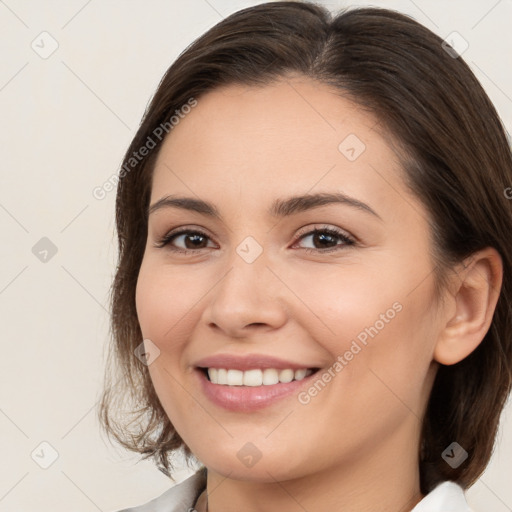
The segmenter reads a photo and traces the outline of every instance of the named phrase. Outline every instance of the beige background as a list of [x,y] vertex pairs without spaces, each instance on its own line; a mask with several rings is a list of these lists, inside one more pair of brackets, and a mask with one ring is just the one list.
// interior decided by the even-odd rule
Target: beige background
[[[115,261],[113,227],[114,191],[98,201],[91,192],[116,173],[121,159],[137,127],[148,100],[167,67],[191,41],[228,14],[258,1],[197,0],[179,1],[108,0],[38,1],[0,0],[0,37],[3,61],[0,70],[1,147],[0,198],[0,299],[2,354],[0,361],[0,511],[107,512],[146,501],[166,490],[171,483],[148,462],[137,463],[137,457],[108,445],[101,437],[94,410],[99,395],[108,329],[107,297]],[[373,4],[405,11],[443,37],[457,30],[470,44],[464,55],[496,105],[508,127],[512,131],[512,0],[466,1],[388,0]],[[512,508],[512,405],[504,415],[497,451],[486,473],[468,493],[472,506],[482,512],[511,512]],[[365,2],[323,2],[331,8]],[[51,463],[53,450],[58,457],[46,470],[39,465]],[[181,480],[189,474],[185,468],[176,475]]]

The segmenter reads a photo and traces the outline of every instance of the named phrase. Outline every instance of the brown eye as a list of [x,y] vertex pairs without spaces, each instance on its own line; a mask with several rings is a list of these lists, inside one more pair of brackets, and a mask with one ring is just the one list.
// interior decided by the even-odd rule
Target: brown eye
[[335,250],[341,249],[346,246],[354,245],[355,241],[342,232],[329,227],[320,229],[316,228],[300,236],[299,241],[309,240],[309,243],[314,247],[303,247],[306,251],[321,252],[329,252]]
[[156,245],[157,247],[161,248],[166,246],[170,249],[179,252],[191,252],[202,249],[207,248],[208,246],[209,237],[205,233],[195,230],[183,230],[176,232],[172,232],[164,236]]

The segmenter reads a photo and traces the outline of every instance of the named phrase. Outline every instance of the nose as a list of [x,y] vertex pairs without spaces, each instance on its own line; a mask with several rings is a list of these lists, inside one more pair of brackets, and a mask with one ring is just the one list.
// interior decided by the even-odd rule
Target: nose
[[287,317],[287,310],[285,306],[285,286],[275,275],[275,268],[272,272],[267,266],[267,262],[263,254],[254,262],[248,263],[236,254],[231,260],[228,269],[207,296],[209,300],[208,304],[203,312],[203,319],[210,328],[222,332],[226,337],[235,338],[245,338],[258,331],[268,331],[277,329],[286,323]]

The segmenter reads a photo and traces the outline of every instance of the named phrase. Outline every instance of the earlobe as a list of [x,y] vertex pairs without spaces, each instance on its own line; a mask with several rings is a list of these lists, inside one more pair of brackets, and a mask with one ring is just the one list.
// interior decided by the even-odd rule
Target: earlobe
[[501,288],[503,273],[503,265],[500,255],[494,248],[488,247],[474,254],[465,261],[460,270],[452,279],[452,301],[455,305],[455,311],[451,313],[439,335],[434,352],[434,359],[441,364],[450,365],[460,362],[477,348],[484,338],[491,324]]

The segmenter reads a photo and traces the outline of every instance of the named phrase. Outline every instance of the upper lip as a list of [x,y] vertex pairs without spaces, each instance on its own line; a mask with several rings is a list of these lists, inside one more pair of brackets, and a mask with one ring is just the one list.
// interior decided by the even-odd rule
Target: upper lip
[[260,354],[250,354],[242,356],[231,354],[218,354],[201,359],[195,363],[195,367],[206,368],[216,368],[235,369],[243,371],[253,369],[294,369],[292,370],[302,369],[317,368],[308,364],[292,362],[281,359],[271,356]]

